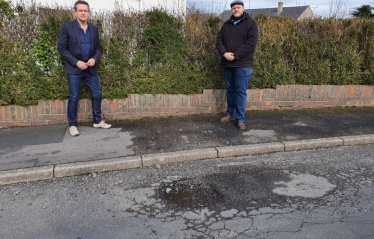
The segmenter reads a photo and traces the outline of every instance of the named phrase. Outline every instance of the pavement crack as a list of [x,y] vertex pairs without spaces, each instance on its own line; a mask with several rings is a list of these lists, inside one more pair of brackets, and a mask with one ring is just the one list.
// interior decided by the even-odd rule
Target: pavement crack
[[301,220],[300,228],[296,231],[295,230],[295,234],[297,232],[301,232],[303,227],[304,227],[305,220]]

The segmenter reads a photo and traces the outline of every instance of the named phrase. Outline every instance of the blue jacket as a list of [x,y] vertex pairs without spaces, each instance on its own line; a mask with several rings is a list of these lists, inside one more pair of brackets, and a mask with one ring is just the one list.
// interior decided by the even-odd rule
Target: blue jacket
[[[69,74],[80,74],[82,71],[75,65],[79,60],[83,61],[80,43],[78,28],[76,20],[75,20],[62,24],[58,41],[57,50],[62,56],[65,60],[65,72]],[[90,28],[91,34],[91,42],[92,40],[91,48],[91,52],[89,58],[93,58],[96,62],[94,66],[89,68],[91,74],[93,75],[97,74],[97,70],[96,66],[100,56],[101,52],[101,46],[99,38],[98,28],[92,24],[88,23]]]

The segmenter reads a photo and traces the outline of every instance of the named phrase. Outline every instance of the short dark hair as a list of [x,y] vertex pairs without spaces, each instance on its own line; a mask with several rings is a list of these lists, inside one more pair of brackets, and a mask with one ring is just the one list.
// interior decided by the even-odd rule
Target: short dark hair
[[74,6],[74,10],[77,11],[77,5],[79,4],[83,4],[88,6],[88,11],[90,11],[90,7],[88,3],[88,2],[81,0],[79,0],[75,2]]

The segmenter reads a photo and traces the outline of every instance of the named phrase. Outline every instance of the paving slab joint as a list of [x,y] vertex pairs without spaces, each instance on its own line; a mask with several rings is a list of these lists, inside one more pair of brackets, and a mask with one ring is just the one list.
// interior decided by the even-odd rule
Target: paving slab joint
[[140,155],[141,165],[142,170],[144,168],[143,155]]
[[284,148],[283,152],[284,151],[285,153],[286,149],[286,146],[284,142],[280,141],[279,143],[283,144]]
[[213,148],[217,151],[217,157],[215,158],[219,158],[219,155],[218,148],[216,147]]

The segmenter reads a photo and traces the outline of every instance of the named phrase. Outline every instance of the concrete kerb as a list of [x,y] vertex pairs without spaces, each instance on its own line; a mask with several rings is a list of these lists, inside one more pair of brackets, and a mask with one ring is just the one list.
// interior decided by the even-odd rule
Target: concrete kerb
[[331,138],[310,139],[308,140],[288,141],[283,142],[283,143],[285,147],[284,151],[292,151],[308,149],[324,148],[341,146],[344,145],[343,139],[338,137],[333,137]]
[[344,141],[344,145],[347,146],[353,145],[370,144],[374,144],[374,134],[370,134],[372,135],[361,135],[351,136],[347,136],[339,137]]
[[96,173],[120,170],[135,168],[142,168],[141,156],[131,156],[129,157],[123,157],[111,159],[98,160],[85,162],[72,163],[57,165],[54,169],[54,177],[58,178],[86,174],[92,173]]
[[217,147],[218,155],[219,158],[238,156],[243,156],[247,155],[260,154],[270,153],[277,152],[281,152],[285,151],[285,147],[284,144],[277,142],[273,143],[268,143],[249,145],[230,146],[222,147]]
[[0,185],[5,185],[31,181],[36,181],[55,178],[74,176],[91,173],[96,173],[121,170],[136,168],[140,168],[153,166],[157,164],[163,164],[188,161],[250,155],[309,149],[356,145],[367,144],[374,144],[374,134],[370,135],[349,136],[315,139],[257,144],[253,145],[242,145],[192,150],[155,154],[140,156],[133,156],[83,162],[72,163],[31,168],[0,171]]
[[32,181],[37,181],[41,180],[52,179],[54,175],[53,174],[54,165],[50,165],[48,166],[36,167],[32,168],[20,169],[8,170],[4,171],[0,171],[0,185],[5,185],[18,183]]
[[217,150],[213,148],[208,148],[206,149],[188,150],[184,151],[180,151],[168,153],[153,154],[142,156],[142,160],[143,164],[144,167],[151,166],[158,164],[164,164],[178,162],[186,161],[190,161],[206,159],[210,159],[217,158]]

